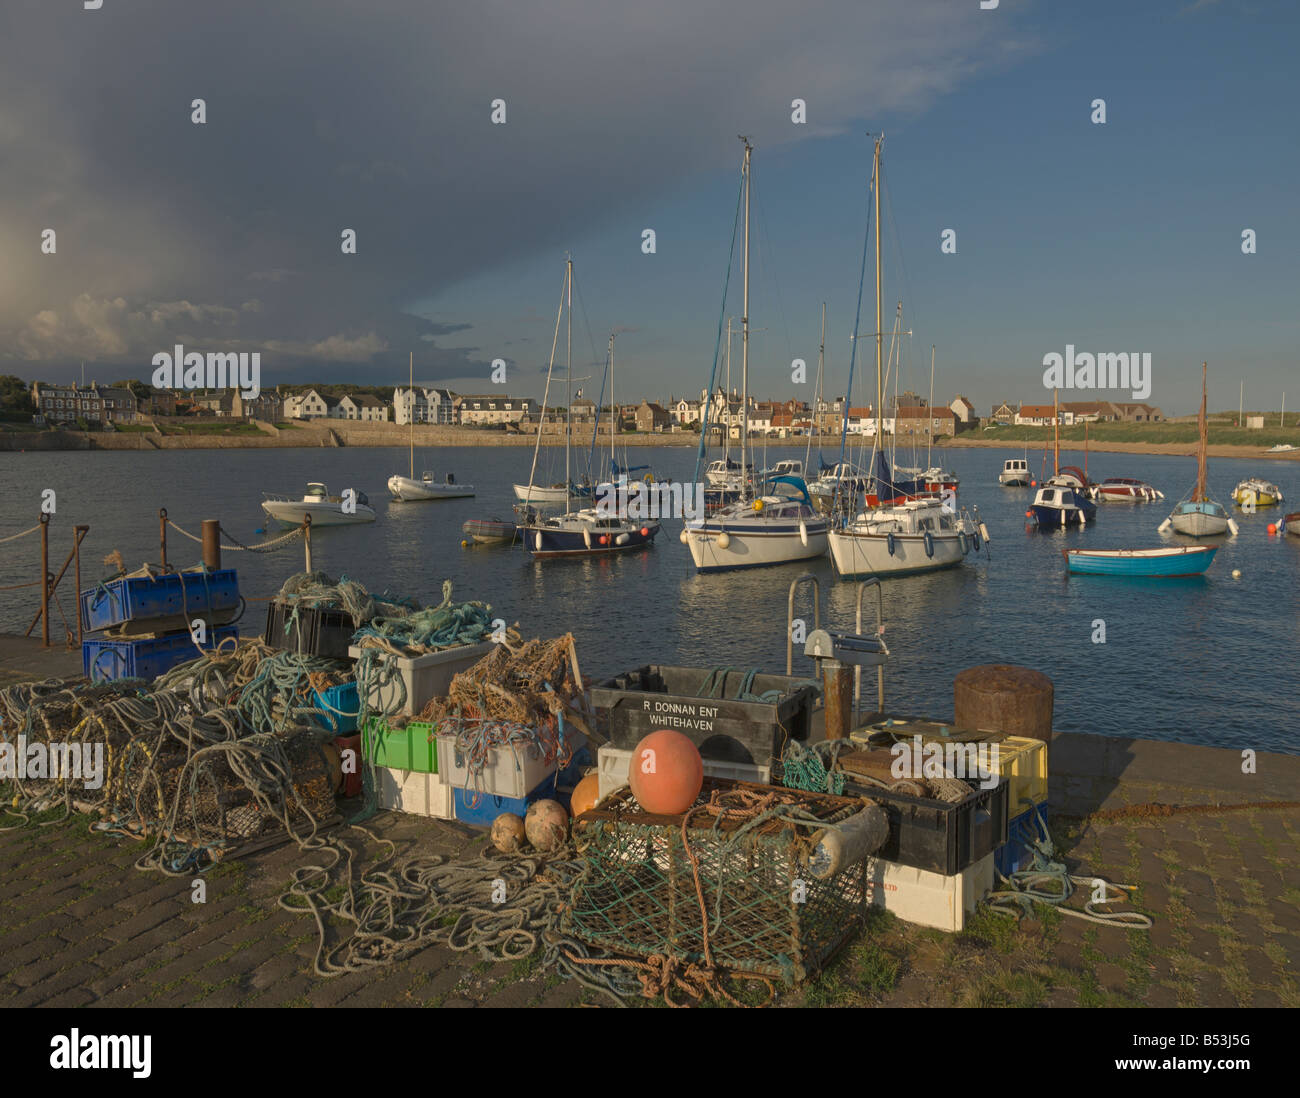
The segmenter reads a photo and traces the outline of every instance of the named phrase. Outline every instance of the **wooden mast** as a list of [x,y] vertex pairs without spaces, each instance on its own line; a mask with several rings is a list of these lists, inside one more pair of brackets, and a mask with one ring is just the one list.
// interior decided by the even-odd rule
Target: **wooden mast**
[[1203,394],[1198,416],[1199,443],[1198,448],[1198,469],[1196,489],[1193,498],[1193,502],[1205,502],[1206,498],[1207,464],[1207,420],[1206,387],[1207,363],[1203,362]]

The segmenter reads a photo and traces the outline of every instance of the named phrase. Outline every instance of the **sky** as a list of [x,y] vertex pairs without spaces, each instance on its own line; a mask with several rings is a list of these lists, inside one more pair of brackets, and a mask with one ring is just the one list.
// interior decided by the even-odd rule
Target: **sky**
[[[260,351],[263,383],[402,383],[413,352],[417,380],[466,392],[541,396],[568,254],[574,257],[573,363],[590,397],[599,389],[609,333],[617,335],[615,394],[621,403],[698,393],[711,377],[720,315],[741,316],[740,248],[723,305],[744,133],[752,140],[750,391],[763,398],[813,397],[821,303],[827,304],[826,393],[844,393],[853,342],[874,134],[884,132],[884,328],[902,303],[899,386],[926,394],[934,345],[936,402],[964,392],[984,415],[996,402],[1048,402],[1043,357],[1054,352],[1151,354],[1151,401],[1172,416],[1196,411],[1201,361],[1210,362],[1210,407],[1259,409],[1300,408],[1296,107],[1300,102],[1296,4],[1228,0],[1059,3],[975,0],[613,0],[296,2],[107,0],[95,11],[76,3],[9,3],[0,8],[0,372],[45,381],[146,379],[159,350]],[[874,384],[874,285],[869,264],[859,331],[869,336],[855,367],[853,403],[869,403]],[[1074,391],[1061,399],[1133,399],[1131,390]],[[792,359],[808,363],[808,381],[792,382]],[[506,384],[489,380],[496,359],[506,362]],[[806,122],[792,122],[792,100],[806,102]],[[740,341],[734,343],[731,381],[739,386]],[[493,101],[505,100],[505,124],[492,123]],[[355,255],[341,249],[345,229],[356,231]],[[955,233],[955,252],[940,251],[945,229]],[[1255,252],[1243,254],[1243,231],[1254,230]]]

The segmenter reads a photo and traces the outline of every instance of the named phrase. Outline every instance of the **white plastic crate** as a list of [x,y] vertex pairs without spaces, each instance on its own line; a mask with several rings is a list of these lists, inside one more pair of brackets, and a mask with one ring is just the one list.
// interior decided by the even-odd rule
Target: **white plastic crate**
[[[456,674],[469,668],[493,649],[493,643],[489,641],[478,644],[454,647],[412,658],[393,656],[405,687],[405,701],[400,713],[412,717],[417,716],[432,698],[446,696],[452,679]],[[380,713],[388,713],[390,705],[395,705],[402,690],[395,681],[384,687],[372,687],[368,694],[369,708]],[[352,660],[360,659],[362,649],[353,645],[347,651]]]
[[378,781],[378,798],[380,808],[423,816],[449,820],[454,818],[453,789],[440,775],[377,766],[375,770]]
[[[598,798],[602,800],[617,789],[628,784],[629,771],[633,754],[633,749],[620,749],[607,745],[598,749]],[[705,758],[702,762],[705,776],[766,784],[770,783],[771,769],[769,765],[746,764]]]
[[440,733],[437,737],[438,766],[440,775],[450,786],[510,798],[522,798],[548,778],[557,768],[556,762],[545,763],[542,749],[535,744],[519,744],[491,749],[481,775],[471,774],[464,756],[456,750],[456,735]]
[[967,915],[994,885],[994,855],[990,853],[958,874],[947,876],[875,858],[867,859],[868,902],[891,912],[905,921],[950,932],[963,931]]

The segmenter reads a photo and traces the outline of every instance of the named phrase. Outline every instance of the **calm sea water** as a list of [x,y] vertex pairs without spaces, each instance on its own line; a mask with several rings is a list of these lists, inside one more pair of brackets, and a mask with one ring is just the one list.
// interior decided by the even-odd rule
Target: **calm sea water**
[[[1242,535],[1224,543],[1206,578],[1154,581],[1065,576],[1063,547],[1152,547],[1162,543],[1155,529],[1196,478],[1193,458],[1092,454],[1088,471],[1096,479],[1120,474],[1145,479],[1168,495],[1162,504],[1101,506],[1094,526],[1062,533],[1027,532],[1024,515],[1032,490],[1001,488],[995,478],[1010,450],[949,450],[941,456],[961,479],[960,504],[977,506],[993,537],[991,549],[954,570],[888,581],[883,588],[887,636],[894,657],[885,679],[889,707],[951,718],[953,677],[965,667],[988,662],[1019,663],[1045,672],[1055,681],[1056,729],[1300,753],[1296,719],[1300,682],[1300,537],[1269,537],[1265,527],[1300,502],[1300,464],[1263,460],[1211,460],[1211,494],[1222,502],[1242,476],[1260,474],[1281,484],[1289,503],[1238,519]],[[197,535],[202,518],[217,518],[238,540],[255,544],[264,521],[259,505],[265,491],[301,494],[307,480],[323,480],[334,493],[351,486],[367,493],[380,514],[374,525],[314,532],[315,566],[425,601],[438,601],[443,579],[452,579],[456,599],[485,601],[529,635],[573,631],[585,675],[604,676],[651,662],[784,670],[787,590],[793,577],[810,570],[820,579],[823,621],[832,628],[853,629],[854,585],[837,580],[829,560],[736,573],[698,576],[678,538],[681,520],[667,520],[658,544],[646,551],[598,560],[533,562],[523,549],[462,549],[460,526],[467,517],[511,517],[511,482],[527,478],[532,451],[519,447],[424,450],[416,465],[476,485],[475,499],[413,504],[390,504],[384,487],[388,476],[408,467],[404,448],[0,454],[0,482],[7,505],[0,515],[0,538],[34,524],[45,487],[58,492],[50,555],[56,570],[71,545],[73,523],[91,525],[83,550],[83,578],[100,576],[102,556],[119,549],[130,568],[158,557],[157,509],[164,505],[175,522]],[[246,595],[268,595],[304,563],[300,544],[276,554],[228,553]],[[36,536],[0,546],[0,587],[37,577],[39,546]],[[676,479],[693,475],[694,449],[631,450],[629,460]],[[36,594],[29,590],[0,592],[0,630],[22,630],[35,610]],[[172,533],[168,556],[179,565],[198,562],[200,547]],[[253,603],[242,624],[260,634],[264,609]],[[766,461],[803,456],[802,448],[772,448]],[[796,652],[795,673],[810,673],[811,663]],[[1105,643],[1094,643],[1098,620],[1105,622]],[[805,591],[795,612],[811,617]],[[72,617],[71,580],[62,601]],[[1083,464],[1073,452],[1061,461]]]

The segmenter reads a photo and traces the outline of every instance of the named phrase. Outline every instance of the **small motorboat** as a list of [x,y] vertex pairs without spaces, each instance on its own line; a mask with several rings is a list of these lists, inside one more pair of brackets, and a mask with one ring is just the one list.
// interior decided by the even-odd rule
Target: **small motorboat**
[[1283,529],[1285,533],[1295,536],[1300,537],[1300,511],[1285,515],[1283,522]]
[[1099,550],[1069,549],[1063,551],[1069,573],[1137,577],[1158,577],[1169,578],[1190,576],[1203,574],[1212,562],[1219,547],[1197,545],[1138,550]]
[[1288,453],[1300,450],[1300,448],[1292,444],[1277,444],[1265,450],[1264,453]]
[[1094,498],[1102,502],[1149,502],[1164,498],[1163,494],[1145,482],[1133,478],[1113,477],[1106,479],[1096,486]]
[[1031,482],[1031,477],[1026,459],[1009,459],[1004,462],[1004,467],[999,476],[999,482],[1004,486],[1014,486],[1018,487],[1029,486]]
[[1243,479],[1233,490],[1232,497],[1242,508],[1251,507],[1271,506],[1283,502],[1284,497],[1280,488],[1275,484],[1256,477]]
[[1031,515],[1041,528],[1076,526],[1085,526],[1094,520],[1096,515],[1096,505],[1087,496],[1087,477],[1075,467],[1065,466],[1039,488],[1030,509]]
[[394,500],[404,502],[473,497],[475,493],[474,486],[457,484],[452,473],[447,473],[444,481],[440,483],[435,480],[433,473],[426,471],[419,480],[399,475],[390,476],[387,486]]
[[467,539],[477,544],[492,545],[510,544],[515,540],[517,527],[515,523],[494,518],[488,519],[469,519],[462,526],[462,531]]
[[276,497],[268,496],[261,505],[264,512],[271,518],[284,525],[296,526],[302,523],[306,515],[310,514],[312,526],[343,525],[374,522],[377,514],[370,506],[364,493],[350,491],[346,496],[329,496],[324,483],[308,483],[306,494],[299,500],[284,496]]

